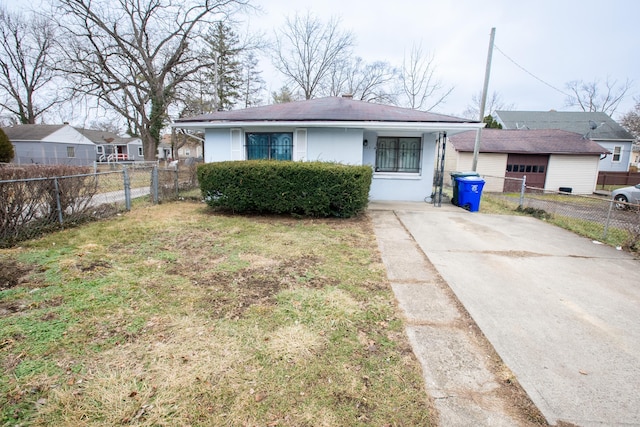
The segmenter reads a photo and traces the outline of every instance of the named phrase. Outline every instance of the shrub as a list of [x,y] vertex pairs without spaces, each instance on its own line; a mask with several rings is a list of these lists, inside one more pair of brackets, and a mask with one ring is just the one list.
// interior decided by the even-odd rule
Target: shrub
[[[84,220],[91,205],[91,200],[97,189],[97,182],[92,175],[79,175],[91,172],[90,168],[63,165],[27,166],[3,165],[0,169],[0,247],[6,247],[26,238],[34,237],[42,233],[60,227],[59,220],[61,215],[66,225]],[[52,177],[58,177],[57,184]]]
[[7,136],[5,132],[0,128],[0,163],[8,163],[12,161],[15,155],[13,146]]
[[287,214],[317,217],[351,217],[366,209],[373,170],[367,166],[351,166],[334,163],[318,162],[291,162],[260,160],[254,161],[234,161],[203,164],[198,167],[198,178],[203,197],[210,206],[241,213],[264,213]]

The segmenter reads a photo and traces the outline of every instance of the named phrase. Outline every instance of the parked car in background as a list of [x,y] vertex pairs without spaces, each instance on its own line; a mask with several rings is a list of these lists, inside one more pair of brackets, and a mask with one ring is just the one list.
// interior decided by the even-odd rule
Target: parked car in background
[[640,184],[633,186],[623,187],[612,191],[612,197],[615,202],[616,209],[627,209],[630,207],[629,204],[640,204]]

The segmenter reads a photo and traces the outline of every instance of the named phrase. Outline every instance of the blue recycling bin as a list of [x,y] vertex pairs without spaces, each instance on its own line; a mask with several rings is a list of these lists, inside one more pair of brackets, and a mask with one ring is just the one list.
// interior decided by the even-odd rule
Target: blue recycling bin
[[453,195],[451,199],[451,203],[457,206],[461,206],[458,202],[458,183],[457,179],[461,177],[465,177],[470,176],[475,177],[479,177],[478,173],[474,171],[461,172],[459,171],[450,172],[452,184],[453,191]]
[[472,212],[475,212],[479,210],[481,196],[485,181],[479,177],[465,176],[456,178],[458,190],[458,201],[457,205]]

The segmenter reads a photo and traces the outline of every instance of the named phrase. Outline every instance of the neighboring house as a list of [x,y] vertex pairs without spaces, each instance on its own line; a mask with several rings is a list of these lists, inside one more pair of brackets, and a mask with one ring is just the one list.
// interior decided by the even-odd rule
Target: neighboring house
[[[481,175],[486,175],[498,177],[521,178],[525,175],[527,186],[548,190],[557,191],[561,188],[571,188],[572,193],[583,194],[590,194],[595,190],[598,176],[600,158],[608,152],[603,147],[579,134],[556,129],[540,130],[516,130],[482,129],[477,166],[477,172]],[[445,156],[445,172],[471,170],[476,132],[465,132],[450,137]],[[520,187],[520,181],[486,178],[485,191],[507,192],[518,191]]]
[[631,158],[634,137],[620,125],[603,112],[560,112],[551,110],[547,112],[531,111],[496,111],[496,120],[506,129],[558,129],[577,133],[597,143],[610,153],[601,159],[599,170],[604,171],[627,172],[631,161],[635,159]]
[[329,97],[230,111],[223,111],[177,120],[173,127],[204,131],[204,162],[216,162],[232,160],[264,159],[304,161],[324,161],[355,165],[370,165],[374,170],[370,194],[370,200],[429,201],[433,192],[433,181],[437,142],[444,133],[450,134],[480,128],[485,124],[455,117],[354,100],[349,97]]
[[[203,142],[189,135],[181,134],[176,134],[177,139],[176,144],[179,148],[177,150],[177,159],[184,160],[188,158],[199,159],[203,159]],[[163,147],[171,147],[171,134],[164,134],[161,141]]]
[[166,142],[165,142],[161,139],[160,143],[158,144],[156,156],[158,160],[162,160],[169,161],[173,160],[173,151],[170,143]]
[[144,161],[144,156],[143,147],[141,139],[136,137],[121,137],[111,132],[98,130],[94,130],[75,128],[81,133],[95,144],[96,153],[95,160],[99,162],[137,161]]
[[57,164],[83,166],[92,165],[96,158],[96,150],[93,142],[73,127],[67,124],[61,125],[19,125],[3,128],[7,136],[14,147],[15,155],[13,163],[20,164]]

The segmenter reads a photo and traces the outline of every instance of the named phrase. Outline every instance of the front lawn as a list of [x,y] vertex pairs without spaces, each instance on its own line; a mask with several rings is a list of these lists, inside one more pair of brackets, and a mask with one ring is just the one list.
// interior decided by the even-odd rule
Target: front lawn
[[404,334],[404,326],[387,280],[367,217],[344,220],[293,219],[284,217],[228,216],[213,213],[202,204],[183,202],[140,207],[122,216],[49,235],[41,240],[24,242],[21,247],[0,250],[0,420],[2,425],[171,425],[286,426],[429,425],[431,417],[421,371]]

